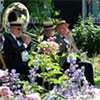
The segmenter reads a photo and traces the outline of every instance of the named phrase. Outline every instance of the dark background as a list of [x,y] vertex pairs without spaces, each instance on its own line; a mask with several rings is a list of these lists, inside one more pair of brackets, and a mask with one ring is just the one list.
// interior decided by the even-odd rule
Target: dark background
[[54,5],[54,9],[58,11],[60,11],[60,15],[55,17],[56,16],[52,15],[53,18],[60,18],[64,20],[66,20],[66,22],[70,24],[70,28],[71,30],[76,22],[77,22],[79,14],[80,15],[82,15],[82,1],[80,0],[53,0]]

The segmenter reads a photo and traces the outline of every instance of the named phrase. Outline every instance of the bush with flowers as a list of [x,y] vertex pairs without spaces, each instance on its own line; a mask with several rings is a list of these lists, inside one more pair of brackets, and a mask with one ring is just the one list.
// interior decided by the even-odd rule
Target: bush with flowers
[[[9,70],[2,71],[4,70],[0,70],[0,100],[99,100],[100,94],[100,90],[95,88],[94,86],[90,86],[84,76],[84,65],[81,69],[77,69],[78,65],[76,63],[75,65],[75,60],[73,56],[71,55],[67,57],[69,58],[65,60],[68,60],[70,63],[70,68],[68,69],[63,73],[62,69],[59,67],[59,57],[57,54],[59,50],[59,45],[57,44],[53,41],[46,41],[39,44],[37,52],[32,51],[29,56],[30,60],[29,62],[29,66],[33,65],[35,67],[31,67],[30,73],[28,76],[30,80],[31,81],[25,81],[20,79],[20,74],[15,72],[17,71],[13,69],[10,74],[8,71]],[[42,79],[42,85],[38,85],[40,84],[37,82],[38,77]],[[46,82],[48,84],[48,88],[44,86]],[[38,70],[41,70],[39,73]],[[51,50],[48,49],[51,48]]]
[[40,49],[38,50],[42,49],[40,50],[43,50],[43,53],[46,55],[50,55],[55,52],[56,54],[59,50],[59,44],[55,42],[56,37],[51,37],[46,41],[41,42],[39,45],[38,45]]

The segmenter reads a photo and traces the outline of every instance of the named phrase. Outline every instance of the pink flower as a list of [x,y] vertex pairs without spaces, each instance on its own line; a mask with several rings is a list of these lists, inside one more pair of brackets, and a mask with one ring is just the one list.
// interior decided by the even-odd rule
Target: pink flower
[[12,94],[13,96],[13,92],[11,91],[10,91],[9,87],[2,87],[4,86],[0,87],[0,95],[3,96],[9,96],[9,98]]
[[41,100],[41,99],[38,93],[32,93],[34,94],[27,95],[27,99],[25,100]]
[[55,41],[56,39],[56,37],[55,36],[51,37],[53,36],[49,37],[50,38],[46,40],[49,42],[50,41]]
[[59,50],[59,44],[53,41],[44,41],[42,42],[41,43],[40,48],[43,50],[44,54],[52,54],[52,52],[58,52]]

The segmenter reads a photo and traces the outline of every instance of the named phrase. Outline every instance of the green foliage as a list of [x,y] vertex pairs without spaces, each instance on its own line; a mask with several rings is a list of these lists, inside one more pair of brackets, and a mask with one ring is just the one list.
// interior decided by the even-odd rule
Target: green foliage
[[100,86],[100,77],[96,78],[94,78],[96,86]]
[[[22,90],[26,92],[26,91],[29,92],[34,92],[32,91],[37,92],[38,92],[38,93],[43,91],[45,89],[35,83],[34,84],[30,83],[27,81],[19,81],[18,84],[19,82],[22,86]],[[27,87],[30,86],[31,90],[30,88],[31,91],[28,91]]]
[[44,27],[35,27],[34,25],[34,29],[27,29],[28,32],[38,35],[41,35],[42,34],[44,29],[42,28]]
[[94,68],[94,77],[96,78],[100,77],[100,68],[99,67],[95,67],[97,68]]
[[55,95],[61,99],[61,100],[65,100],[66,99],[62,96],[58,94]]
[[58,78],[59,79],[51,78],[50,81],[51,81],[55,84],[59,84],[63,83],[65,79],[68,79],[68,76],[63,75]]
[[88,56],[91,57],[94,55],[100,54],[100,26],[98,26],[94,24],[93,23],[93,17],[91,16],[90,16],[85,19],[81,19],[83,18],[79,17],[79,20],[77,24],[75,25],[73,31],[72,29],[73,33],[73,34],[76,44],[78,47],[80,49],[84,52],[88,51],[86,52],[88,52]]
[[33,55],[33,59],[30,60],[29,65],[33,64],[34,66],[35,64],[36,63],[32,63],[35,58],[38,58],[38,62],[37,67],[39,67],[40,68],[42,72],[41,71],[40,75],[43,79],[42,87],[43,86],[44,88],[44,83],[47,82],[52,82],[50,81],[54,82],[50,79],[55,78],[57,77],[55,75],[62,73],[60,72],[60,68],[58,64],[56,62],[55,64],[53,60],[49,55],[39,54],[33,52],[30,56],[30,58],[32,58],[31,55],[32,57]]
[[85,55],[86,56],[82,56],[81,59],[82,60],[87,62],[88,61],[92,63],[93,67],[93,73],[95,84],[97,87],[99,85],[100,87],[100,55],[99,55],[95,57],[90,58]]
[[43,28],[42,27],[38,27],[34,26],[34,29],[27,29],[27,31],[26,29],[27,33],[31,34],[29,36],[31,35],[31,49],[34,50],[35,50],[38,44],[40,43],[43,38],[42,32],[43,34]]
[[[51,13],[54,13],[55,16],[60,14],[59,13],[58,11],[54,11],[53,8],[54,8],[52,0],[5,0],[4,4],[5,8],[12,3],[16,2],[20,2],[24,4],[28,9],[30,14],[30,18],[31,17],[37,20],[41,23],[46,20],[51,20],[50,14],[51,16]],[[52,19],[52,20],[56,20],[54,19]]]
[[85,62],[90,61],[92,63],[93,67],[93,73],[95,84],[96,86],[100,86],[100,55],[99,55],[95,57],[90,58],[85,55],[86,56],[82,56],[81,59],[81,60],[85,61],[83,60],[87,61]]
[[100,55],[99,55],[96,57],[91,58],[93,59],[93,63],[92,61],[94,68],[94,78],[100,78]]
[[37,52],[32,51],[30,55],[29,54],[30,61],[29,62],[29,66],[34,65],[32,66],[37,66],[40,70],[41,68],[41,70],[40,77],[41,75],[43,82],[42,80],[43,83],[42,84],[43,88],[46,81],[47,82],[49,83],[48,88],[49,86],[49,90],[52,83],[57,84],[61,84],[64,80],[65,79],[69,78],[68,77],[64,75],[59,77],[57,76],[62,75],[61,69],[62,71],[61,66],[60,68],[58,61],[59,63],[58,59],[59,61],[59,56],[55,53],[53,52],[52,54],[46,53],[48,54],[43,53],[43,50],[41,53],[41,47],[45,45],[41,44],[43,43],[39,44],[37,48],[38,48]]
[[16,99],[12,96],[11,98],[10,96],[10,100],[14,100]]
[[23,85],[23,90],[25,91],[26,90],[26,86],[29,85],[29,82],[21,81],[18,82]]

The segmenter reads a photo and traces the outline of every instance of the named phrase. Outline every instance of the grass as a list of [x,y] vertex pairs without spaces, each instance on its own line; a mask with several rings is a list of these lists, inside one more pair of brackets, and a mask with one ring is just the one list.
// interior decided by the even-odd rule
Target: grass
[[93,57],[91,62],[93,65],[94,77],[94,79],[96,87],[99,87],[100,89],[100,55],[99,55],[95,57]]
[[94,78],[95,84],[96,87],[100,87],[100,77],[96,78]]
[[92,58],[89,58],[85,55],[86,56],[82,57],[82,60],[86,60],[92,63],[93,66],[94,78],[95,83],[96,87],[100,87],[100,55],[97,56]]

